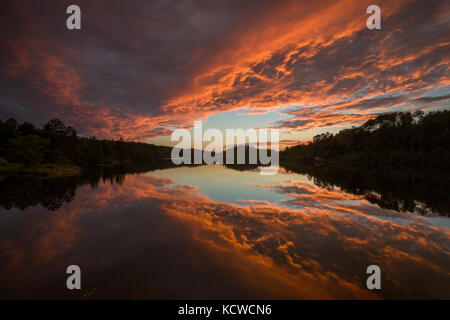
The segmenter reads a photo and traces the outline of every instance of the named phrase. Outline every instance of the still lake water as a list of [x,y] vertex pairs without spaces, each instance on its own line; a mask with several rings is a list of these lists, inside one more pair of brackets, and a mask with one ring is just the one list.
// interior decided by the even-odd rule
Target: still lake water
[[[2,189],[0,215],[0,298],[72,298],[179,299],[240,298],[291,299],[340,298],[450,298],[450,217],[431,214],[426,215],[383,209],[360,196],[342,191],[337,187],[320,187],[306,176],[281,170],[276,175],[262,176],[258,170],[238,171],[218,165],[172,168],[85,182],[31,182],[27,190]],[[66,290],[66,267],[72,264],[79,265],[82,271],[82,290]],[[382,274],[381,290],[369,291],[366,287],[366,267],[373,264],[380,265]]]

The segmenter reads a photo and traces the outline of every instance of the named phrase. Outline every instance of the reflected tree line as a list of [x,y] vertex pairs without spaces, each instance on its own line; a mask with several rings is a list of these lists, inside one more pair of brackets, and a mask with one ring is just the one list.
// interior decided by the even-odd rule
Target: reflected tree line
[[448,216],[450,212],[450,199],[448,191],[450,187],[450,110],[425,113],[421,111],[387,113],[370,120],[361,126],[343,130],[336,134],[325,133],[314,137],[313,141],[305,145],[294,146],[280,153],[280,163],[289,170],[310,175],[316,184],[325,187],[340,186],[344,191],[364,196],[367,200],[383,208],[425,214],[432,212]]
[[415,212],[419,214],[426,215],[432,213],[446,216],[450,216],[450,200],[448,192],[450,189],[450,181],[448,173],[437,170],[397,170],[385,168],[374,171],[362,168],[350,167],[318,166],[305,166],[302,168],[297,168],[293,171],[308,175],[316,185],[326,188],[337,187],[346,192],[362,196],[371,203],[375,204],[384,209],[388,209],[403,212]]
[[15,208],[23,210],[29,207],[40,205],[45,208],[51,211],[55,211],[63,205],[72,201],[75,197],[77,188],[84,185],[88,185],[92,188],[96,188],[101,182],[106,182],[121,185],[125,182],[127,174],[140,173],[144,173],[153,170],[165,168],[167,166],[143,165],[134,165],[124,166],[111,166],[99,167],[84,171],[82,175],[55,177],[11,176],[0,176],[0,206],[9,209]]
[[[289,170],[308,175],[316,185],[326,188],[337,187],[346,192],[362,196],[371,203],[375,204],[382,208],[404,212],[414,212],[425,215],[431,213],[450,216],[450,203],[448,193],[450,186],[449,173],[433,170],[380,170],[376,171],[353,167],[341,168],[330,166],[306,166],[294,170],[287,168]],[[0,206],[7,209],[16,208],[23,210],[29,207],[40,205],[49,210],[53,211],[70,202],[75,198],[77,188],[84,185],[96,188],[101,182],[122,185],[126,179],[127,174],[148,172],[153,170],[166,168],[166,166],[131,166],[101,167],[86,171],[82,175],[47,178],[24,176],[6,176],[0,177]],[[237,170],[252,170],[253,167],[246,168],[242,167]]]

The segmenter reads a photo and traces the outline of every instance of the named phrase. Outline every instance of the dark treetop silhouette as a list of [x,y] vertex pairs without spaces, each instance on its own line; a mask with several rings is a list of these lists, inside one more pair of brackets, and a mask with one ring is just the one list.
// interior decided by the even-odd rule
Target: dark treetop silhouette
[[133,163],[162,165],[162,159],[170,157],[170,148],[151,145],[146,143],[105,140],[99,140],[94,137],[90,138],[78,137],[76,131],[73,127],[67,126],[59,119],[54,119],[50,121],[41,128],[36,128],[33,124],[27,123],[19,124],[13,119],[9,119],[5,122],[0,122],[0,166],[4,167],[12,163],[27,166],[34,166],[42,164],[71,165],[83,168],[106,164],[128,164]]
[[361,126],[343,130],[336,134],[325,133],[315,136],[311,143],[288,148],[281,154],[284,164],[295,167],[299,164],[351,164],[359,167],[364,166],[373,168],[386,166],[395,167],[418,167],[429,166],[447,168],[450,162],[450,110],[431,112],[426,114],[422,111],[386,113],[368,121]]

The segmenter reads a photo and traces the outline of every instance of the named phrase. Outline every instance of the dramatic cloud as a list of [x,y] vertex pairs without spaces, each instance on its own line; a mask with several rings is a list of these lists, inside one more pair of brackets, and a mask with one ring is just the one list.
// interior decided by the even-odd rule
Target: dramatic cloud
[[[370,1],[255,1],[220,0],[216,1],[78,1],[82,11],[82,31],[68,31],[65,26],[67,1],[9,1],[2,2],[0,25],[0,116],[41,123],[52,117],[59,117],[78,128],[81,133],[95,136],[145,140],[149,137],[168,135],[172,127],[192,125],[192,121],[215,113],[243,107],[266,110],[283,106],[297,106],[286,111],[293,117],[276,125],[294,131],[359,124],[375,113],[392,109],[435,108],[448,108],[450,39],[449,24],[450,8],[446,2],[437,0],[426,1],[382,1],[382,30],[366,30],[366,9]],[[441,94],[429,96],[428,92],[440,88]]]

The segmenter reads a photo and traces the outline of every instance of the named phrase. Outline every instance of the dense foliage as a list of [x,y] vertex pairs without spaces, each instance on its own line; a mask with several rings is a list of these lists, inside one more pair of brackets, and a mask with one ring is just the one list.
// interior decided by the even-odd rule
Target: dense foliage
[[170,157],[171,148],[155,146],[147,143],[106,140],[99,140],[94,137],[90,138],[78,137],[76,131],[73,127],[67,126],[60,120],[54,119],[45,124],[42,128],[36,128],[33,124],[27,123],[18,124],[15,119],[9,119],[5,122],[0,120],[0,165],[5,165],[9,163],[16,163],[29,166],[47,163],[86,167],[104,164],[149,164],[161,162],[165,158]]
[[368,121],[361,126],[343,130],[336,134],[325,133],[314,137],[313,141],[308,144],[295,146],[287,149],[280,154],[281,162],[290,167],[306,164],[350,164],[358,166],[386,166],[393,167],[397,166],[414,167],[424,166],[443,167],[448,167],[450,163],[450,110],[425,113],[421,111],[386,113]]

